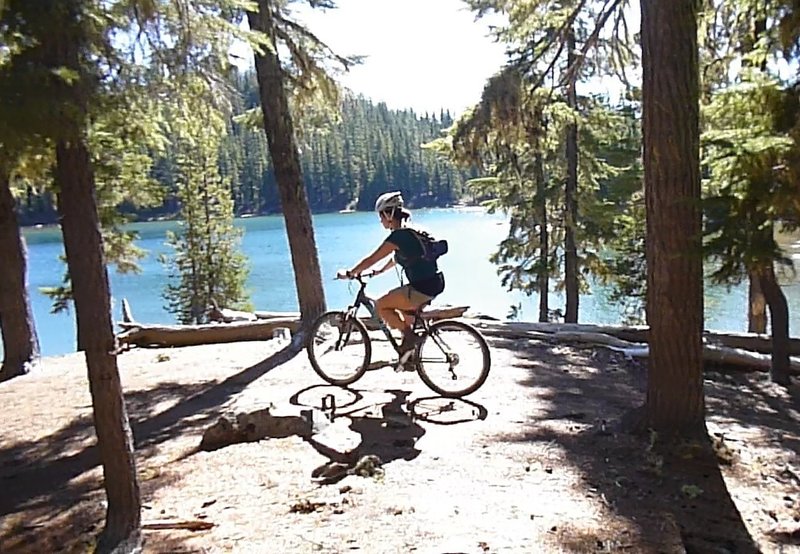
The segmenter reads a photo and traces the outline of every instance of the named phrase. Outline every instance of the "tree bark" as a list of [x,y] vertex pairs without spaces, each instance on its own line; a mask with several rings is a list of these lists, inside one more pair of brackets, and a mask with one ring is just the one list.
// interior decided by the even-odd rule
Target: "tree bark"
[[762,334],[766,333],[767,322],[766,311],[766,300],[762,288],[759,277],[757,272],[751,271],[749,275],[748,302],[748,332]]
[[696,15],[697,3],[693,0],[642,0],[643,104],[644,165],[647,223],[647,320],[650,327],[650,358],[644,423],[660,433],[687,435],[705,434],[702,349],[703,299],[699,159],[699,87]]
[[26,374],[39,355],[39,345],[26,284],[26,253],[25,242],[20,231],[14,207],[15,202],[10,189],[9,173],[4,164],[0,163],[0,257],[3,261],[0,265],[0,327],[4,350],[4,358],[0,373],[0,382]]
[[108,503],[105,526],[98,544],[98,552],[134,552],[140,542],[141,505],[133,452],[133,441],[123,398],[115,351],[116,346],[111,315],[109,286],[95,201],[93,176],[88,151],[80,138],[70,142],[63,140],[58,142],[56,150],[57,158],[56,179],[60,189],[59,206],[64,243],[73,291],[78,333],[79,348],[84,351],[88,369],[94,421],[104,473],[104,482]]
[[250,29],[266,34],[273,46],[273,50],[265,51],[263,55],[255,52],[255,63],[265,130],[284,216],[295,277],[299,305],[304,327],[310,325],[326,308],[312,220],[295,142],[293,126],[285,88],[286,84],[278,53],[271,0],[258,0],[258,12],[247,12]]
[[541,153],[536,153],[534,160],[534,170],[537,189],[537,197],[539,216],[539,250],[540,266],[538,276],[539,304],[539,322],[549,322],[549,316],[549,235],[548,226],[546,185],[543,168],[543,159]]
[[[566,130],[566,154],[567,174],[565,192],[565,289],[566,302],[564,322],[569,323],[578,323],[579,305],[578,258],[576,245],[577,205],[578,133],[577,123],[570,123]],[[575,55],[575,38],[574,31],[570,30],[567,40],[568,60],[568,68],[572,69],[567,87],[567,104],[572,110],[577,111],[577,94],[576,89],[577,73],[574,68],[576,62]]]
[[98,540],[96,552],[121,554],[141,551],[141,504],[133,451],[133,440],[126,411],[115,354],[116,346],[110,304],[110,292],[96,202],[94,176],[85,137],[85,128],[93,77],[87,74],[80,57],[89,47],[84,21],[86,4],[71,0],[62,2],[54,12],[59,20],[54,25],[56,32],[42,40],[53,42],[48,45],[55,58],[49,61],[56,67],[66,67],[80,77],[74,81],[62,81],[56,87],[55,93],[71,105],[58,122],[59,134],[56,143],[55,179],[59,192],[58,200],[62,231],[75,308],[79,350],[84,351],[92,400],[94,423],[103,471],[107,503],[105,526]]
[[785,296],[777,280],[772,263],[759,272],[759,278],[769,309],[772,340],[772,362],[770,372],[770,377],[773,382],[786,386],[790,385],[790,376],[789,319],[788,304]]

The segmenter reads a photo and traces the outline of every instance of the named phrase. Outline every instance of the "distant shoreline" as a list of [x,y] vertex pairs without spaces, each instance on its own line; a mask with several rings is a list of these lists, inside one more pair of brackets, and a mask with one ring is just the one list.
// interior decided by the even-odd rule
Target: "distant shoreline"
[[[484,209],[480,202],[459,202],[454,204],[441,206],[410,207],[413,211],[424,210],[451,209]],[[149,223],[179,221],[179,217],[159,216],[158,217],[135,219],[127,224]],[[44,231],[56,229],[60,227],[59,223],[36,224],[19,226],[24,231]],[[279,216],[283,214],[280,210],[275,212],[253,213],[243,213],[235,216],[233,220],[261,217]],[[312,212],[312,216],[320,215],[341,214],[345,215],[355,213],[369,213],[369,210],[357,210],[345,209],[339,210]]]

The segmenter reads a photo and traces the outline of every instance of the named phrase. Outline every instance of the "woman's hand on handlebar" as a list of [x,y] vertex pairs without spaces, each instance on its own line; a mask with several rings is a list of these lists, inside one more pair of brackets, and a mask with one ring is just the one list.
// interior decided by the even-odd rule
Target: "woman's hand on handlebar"
[[339,269],[336,275],[336,279],[347,279],[349,280],[363,278],[370,278],[375,276],[380,273],[377,271],[372,271],[357,273],[355,273],[349,270]]

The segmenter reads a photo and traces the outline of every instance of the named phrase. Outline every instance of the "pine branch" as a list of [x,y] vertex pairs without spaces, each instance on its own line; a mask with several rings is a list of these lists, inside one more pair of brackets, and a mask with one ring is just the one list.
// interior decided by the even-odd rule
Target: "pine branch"
[[[361,58],[350,58],[338,55],[329,46],[310,31],[301,25],[284,17],[276,12],[273,17],[278,22],[284,25],[288,28],[309,40],[314,44],[319,47],[333,59],[343,66],[344,70],[348,71],[352,65],[356,65],[361,62]],[[276,26],[276,31],[280,31],[282,38],[289,35],[285,32],[278,26]]]
[[[569,16],[559,28],[552,39],[549,42],[548,46],[557,40],[559,45],[558,50],[546,69],[534,83],[533,88],[535,89],[542,85],[545,79],[552,71],[564,48],[567,31],[572,28],[575,21],[586,3],[586,0],[581,0]],[[533,59],[528,63],[518,66],[523,74],[531,72],[548,50],[548,48],[543,48],[540,53],[535,55]],[[534,47],[542,44],[547,39],[543,36]]]
[[[606,0],[606,2],[601,10],[601,15],[592,33],[584,43],[579,55],[575,57],[574,62],[567,69],[558,83],[557,87],[564,86],[575,78],[576,73],[580,70],[586,57],[587,52],[596,45],[601,32],[609,18],[625,0]],[[606,9],[610,2],[610,7]]]

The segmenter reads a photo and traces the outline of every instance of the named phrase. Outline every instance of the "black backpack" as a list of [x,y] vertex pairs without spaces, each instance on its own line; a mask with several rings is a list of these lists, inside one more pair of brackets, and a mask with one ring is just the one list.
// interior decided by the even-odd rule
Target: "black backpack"
[[448,252],[448,241],[443,239],[439,240],[435,239],[431,234],[425,231],[417,229],[408,228],[419,242],[422,248],[422,253],[420,257],[422,259],[429,262],[436,262],[437,259]]

